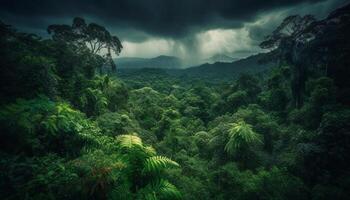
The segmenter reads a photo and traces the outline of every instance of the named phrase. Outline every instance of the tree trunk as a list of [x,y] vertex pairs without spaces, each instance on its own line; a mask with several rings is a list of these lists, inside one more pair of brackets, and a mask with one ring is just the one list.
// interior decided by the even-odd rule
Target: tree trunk
[[293,99],[294,97],[294,103],[295,107],[299,109],[303,106],[304,95],[305,89],[305,83],[307,79],[307,60],[303,60],[305,59],[302,55],[303,49],[305,49],[305,44],[296,42],[293,45],[291,59],[292,64],[293,62],[294,72],[294,78],[293,82],[294,87],[292,91],[294,90]]
[[115,73],[116,71],[116,65],[113,60],[111,53],[111,49],[109,48],[108,47],[108,51],[107,58],[109,63],[111,67],[112,72]]

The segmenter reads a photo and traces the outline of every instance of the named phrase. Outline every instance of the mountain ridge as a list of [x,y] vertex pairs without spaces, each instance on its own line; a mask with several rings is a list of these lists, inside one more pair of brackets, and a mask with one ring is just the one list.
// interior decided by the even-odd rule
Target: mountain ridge
[[182,74],[191,77],[206,78],[213,79],[228,78],[232,78],[237,76],[242,73],[261,72],[269,69],[275,65],[276,60],[270,58],[274,53],[272,52],[268,53],[261,53],[250,56],[246,58],[241,59],[231,62],[216,62],[211,64],[207,63],[196,66],[190,67],[183,70]]
[[149,68],[170,69],[179,69],[183,67],[183,61],[179,58],[174,56],[160,55],[159,56],[152,58],[148,58],[130,57],[126,57],[118,58],[114,59],[118,67],[122,69],[127,69],[125,68],[134,69]]

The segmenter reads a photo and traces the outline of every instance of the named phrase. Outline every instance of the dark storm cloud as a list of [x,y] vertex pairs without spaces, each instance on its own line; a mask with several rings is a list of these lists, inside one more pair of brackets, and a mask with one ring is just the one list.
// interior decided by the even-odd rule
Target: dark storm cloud
[[75,16],[83,16],[89,19],[97,21],[107,26],[121,31],[130,28],[138,30],[144,33],[138,35],[136,34],[129,35],[130,38],[141,39],[147,37],[147,34],[164,37],[178,38],[197,31],[216,28],[239,28],[246,22],[254,20],[259,13],[307,2],[312,3],[319,2],[320,0],[226,0],[219,1],[215,0],[120,0],[80,0],[76,1],[68,0],[35,0],[29,1],[1,0],[1,17],[17,25],[33,29],[42,29],[50,23],[62,23]]
[[350,2],[347,0],[327,0],[329,1],[324,1],[312,4],[308,3],[304,3],[293,6],[288,7],[284,9],[278,11],[278,10],[273,11],[264,13],[266,15],[260,16],[257,20],[257,22],[261,22],[252,25],[248,25],[246,28],[248,29],[250,38],[257,42],[261,42],[265,36],[271,33],[281,22],[284,18],[293,15],[305,15],[310,14],[314,16],[319,19],[325,18],[330,12]]
[[262,51],[258,45],[286,16],[297,14],[312,14],[318,17],[324,17],[331,11],[349,1],[343,0],[75,0],[0,0],[0,19],[6,23],[13,25],[21,31],[36,33],[42,36],[47,36],[46,27],[51,24],[70,24],[73,17],[79,16],[85,18],[89,22],[95,22],[104,26],[122,40],[124,48],[120,56],[154,57],[162,54],[178,56],[188,61],[189,65],[216,54],[225,54],[237,58],[251,55]]

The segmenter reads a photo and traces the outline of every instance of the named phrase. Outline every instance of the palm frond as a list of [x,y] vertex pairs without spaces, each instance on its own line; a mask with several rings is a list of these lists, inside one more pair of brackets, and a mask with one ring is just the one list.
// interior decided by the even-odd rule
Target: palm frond
[[154,156],[147,158],[144,163],[144,167],[143,172],[146,173],[156,173],[168,168],[173,167],[179,167],[179,164],[176,162],[166,157],[162,156]]
[[166,180],[162,179],[160,179],[158,180],[153,182],[146,186],[141,192],[144,199],[149,200],[171,199],[175,200],[177,199],[181,199],[182,197],[181,193],[178,190],[175,186]]
[[156,151],[153,147],[149,146],[148,146],[144,148],[144,152],[149,156],[155,156],[156,155]]
[[243,121],[239,121],[241,122],[231,124],[231,128],[229,130],[229,140],[225,146],[225,151],[229,153],[233,153],[240,149],[248,146],[253,144],[260,143],[261,141],[260,136],[256,133],[253,130],[251,126]]
[[118,144],[121,149],[130,149],[136,147],[141,147],[143,146],[142,141],[138,136],[132,135],[119,135],[117,138],[117,140]]

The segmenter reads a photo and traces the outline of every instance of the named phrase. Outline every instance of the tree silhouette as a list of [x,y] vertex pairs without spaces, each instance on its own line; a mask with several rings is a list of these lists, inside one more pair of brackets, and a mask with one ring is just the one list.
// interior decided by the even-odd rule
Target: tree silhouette
[[52,34],[52,39],[74,45],[77,47],[78,51],[84,51],[84,49],[88,49],[92,54],[97,54],[103,56],[106,64],[110,65],[113,72],[117,71],[116,70],[116,66],[112,58],[112,53],[119,55],[123,47],[118,37],[113,35],[104,27],[95,23],[87,24],[83,18],[75,17],[73,21],[72,25],[59,25],[55,24],[49,26],[47,30],[49,34]]
[[315,33],[315,29],[313,25],[316,23],[316,19],[311,15],[307,15],[302,17],[298,15],[294,15],[286,18],[283,21],[270,35],[266,37],[266,40],[261,43],[260,47],[264,49],[275,49],[276,54],[280,61],[292,66],[295,72],[293,77],[292,86],[293,98],[295,107],[300,108],[303,104],[303,99],[305,83],[306,79],[307,79],[306,74],[305,51],[308,47],[308,43],[316,37]]

